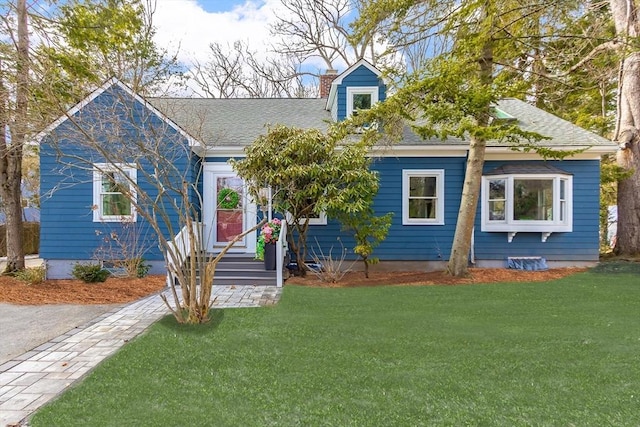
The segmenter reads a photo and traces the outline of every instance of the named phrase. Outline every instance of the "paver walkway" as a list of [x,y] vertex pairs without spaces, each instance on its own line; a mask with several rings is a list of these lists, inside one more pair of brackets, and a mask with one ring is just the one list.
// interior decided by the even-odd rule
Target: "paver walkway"
[[[103,315],[83,326],[69,331],[0,366],[0,427],[27,425],[25,419],[37,409],[52,399],[86,374],[103,360],[114,353],[127,342],[140,334],[151,325],[169,312],[158,294],[133,303],[115,311]],[[213,286],[214,307],[223,308],[256,307],[275,304],[279,300],[282,288],[267,286]]]

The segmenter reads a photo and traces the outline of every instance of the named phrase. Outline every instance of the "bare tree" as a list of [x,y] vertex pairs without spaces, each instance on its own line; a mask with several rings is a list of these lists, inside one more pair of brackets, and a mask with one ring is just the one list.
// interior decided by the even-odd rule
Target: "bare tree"
[[397,49],[386,45],[386,40],[376,28],[355,34],[349,26],[365,4],[365,0],[281,0],[284,9],[270,29],[274,41],[265,53],[252,50],[245,42],[237,41],[230,47],[216,43],[210,44],[211,52],[210,59],[203,64],[196,64],[194,79],[206,96],[223,98],[240,97],[315,97],[318,93],[318,77],[325,70],[314,70],[310,64],[319,58],[327,69],[349,66],[364,58],[375,65],[402,68]]
[[339,63],[352,64],[363,58],[375,64],[376,58],[374,47],[374,33],[370,32],[355,40],[351,39],[352,34],[349,27],[349,23],[359,11],[363,2],[359,0],[283,0],[282,3],[287,12],[279,16],[277,22],[271,26],[271,34],[280,39],[274,46],[274,50],[282,54],[294,56],[301,64],[314,57],[322,59],[328,69],[334,69]]
[[219,98],[236,98],[240,97],[263,98],[292,97],[298,98],[313,97],[317,95],[317,85],[305,84],[304,78],[313,74],[302,71],[299,63],[295,62],[293,58],[281,55],[260,59],[258,52],[250,49],[246,42],[237,41],[232,45],[224,45],[218,42],[210,44],[210,59],[203,64],[197,63],[193,71],[193,79],[206,97]]
[[640,102],[640,51],[636,46],[635,41],[640,33],[640,14],[636,0],[609,0],[617,35],[622,43],[623,48],[618,77],[618,107],[616,129],[613,139],[620,143],[621,150],[618,154],[618,164],[624,168],[633,172],[631,176],[620,181],[618,185],[618,218],[617,241],[615,250],[618,255],[640,255]]
[[[26,140],[28,120],[29,62],[29,50],[28,19],[26,5],[26,0],[18,0],[16,5],[17,27],[17,36],[14,35],[13,29],[9,17],[4,17],[5,29],[15,47],[15,57],[0,61],[0,197],[4,206],[6,217],[7,263],[4,273],[11,273],[24,268],[24,254],[22,234],[22,223],[21,188],[23,148]],[[13,61],[15,68],[7,70],[7,64]],[[12,80],[13,87],[6,84],[7,80]],[[3,49],[6,53],[10,49]]]
[[[100,102],[88,104],[76,113],[70,115],[42,140],[42,155],[50,163],[54,158],[58,168],[53,172],[59,177],[57,184],[41,197],[43,206],[56,197],[64,197],[64,189],[74,189],[78,186],[90,186],[96,181],[109,187],[110,196],[91,209],[102,214],[107,209],[122,220],[109,223],[109,230],[115,230],[119,222],[123,226],[132,220],[142,222],[151,231],[148,235],[161,252],[168,270],[168,280],[173,296],[173,301],[163,298],[177,320],[182,323],[202,323],[208,320],[212,303],[211,292],[217,263],[236,242],[259,227],[261,223],[236,236],[215,257],[209,257],[205,250],[208,239],[212,238],[201,224],[199,206],[204,205],[200,189],[201,172],[193,148],[199,145],[197,141],[157,115],[155,109],[117,81],[100,93]],[[96,223],[95,228],[105,224]]]

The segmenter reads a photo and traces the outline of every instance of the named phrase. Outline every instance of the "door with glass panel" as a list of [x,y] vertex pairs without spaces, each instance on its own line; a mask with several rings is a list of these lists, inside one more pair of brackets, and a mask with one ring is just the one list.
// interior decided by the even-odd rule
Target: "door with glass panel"
[[[246,230],[256,224],[255,211],[255,206],[248,196],[244,181],[234,173],[228,165],[223,164],[205,166],[203,208],[204,227],[206,247],[211,252],[218,252]],[[255,249],[255,233],[251,233],[234,243],[231,252],[249,252]]]

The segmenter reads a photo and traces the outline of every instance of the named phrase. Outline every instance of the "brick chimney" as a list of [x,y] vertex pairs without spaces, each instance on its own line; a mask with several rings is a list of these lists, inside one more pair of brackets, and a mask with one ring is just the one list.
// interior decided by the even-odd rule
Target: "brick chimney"
[[338,77],[337,70],[328,69],[325,74],[320,76],[320,98],[328,98],[330,93],[331,87],[332,82]]

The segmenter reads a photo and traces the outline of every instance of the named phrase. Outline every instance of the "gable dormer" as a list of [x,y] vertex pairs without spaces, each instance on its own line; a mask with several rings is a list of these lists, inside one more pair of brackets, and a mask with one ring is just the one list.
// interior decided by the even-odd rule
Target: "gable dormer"
[[339,121],[343,120],[359,109],[368,109],[377,102],[382,101],[386,98],[386,87],[381,76],[381,71],[376,68],[366,60],[361,59],[335,78],[331,84],[331,88],[327,100],[326,109],[331,112],[331,115],[334,121]]

